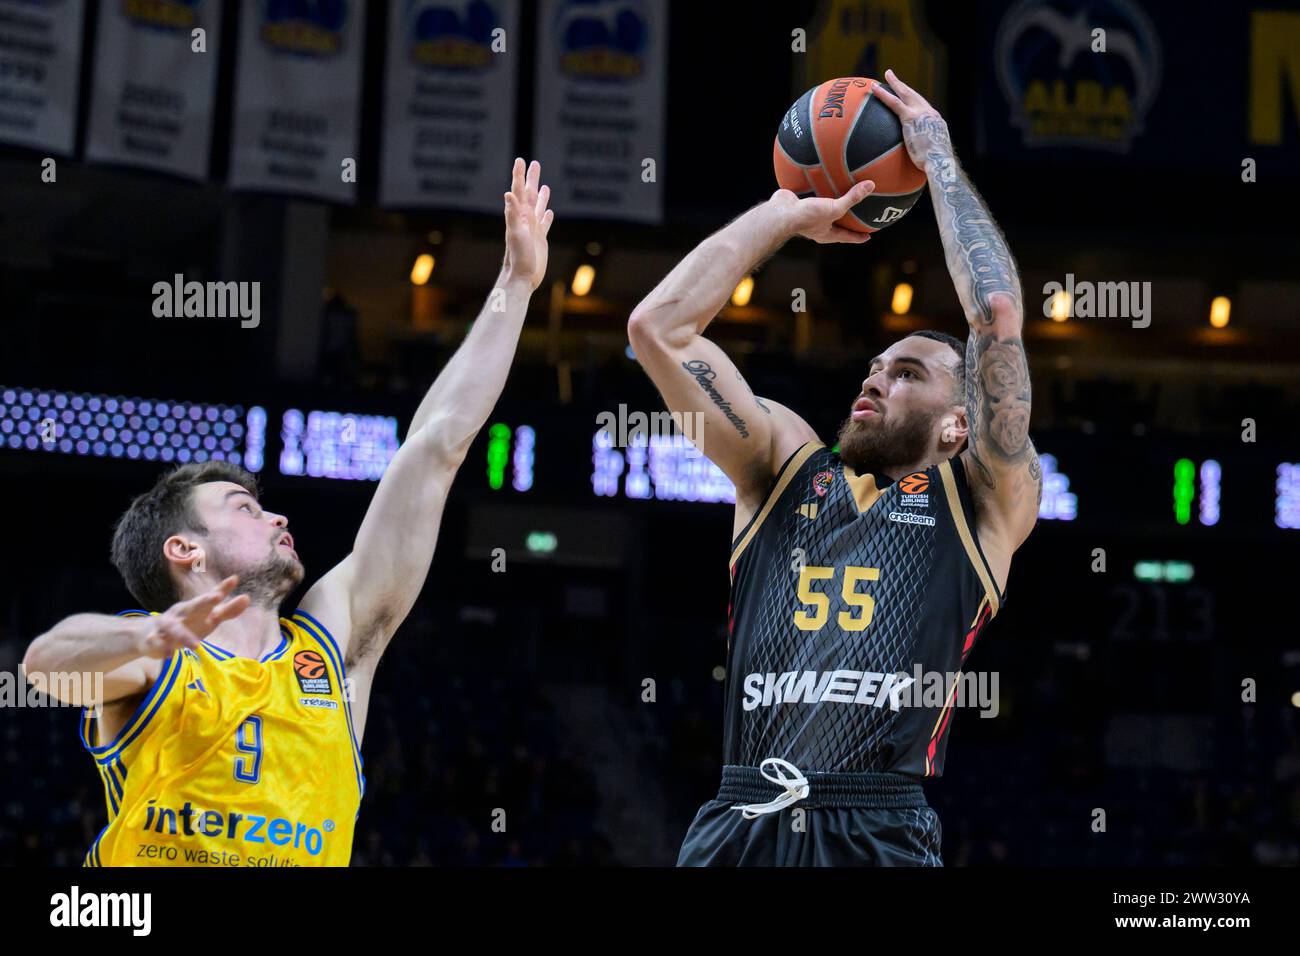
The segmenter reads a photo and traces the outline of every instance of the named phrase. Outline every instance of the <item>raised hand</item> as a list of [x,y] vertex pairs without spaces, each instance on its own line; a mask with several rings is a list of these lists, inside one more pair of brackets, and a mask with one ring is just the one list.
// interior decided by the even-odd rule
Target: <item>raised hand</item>
[[238,582],[238,577],[232,575],[210,590],[193,598],[175,603],[165,611],[152,619],[152,627],[141,641],[140,651],[143,656],[159,659],[166,659],[178,648],[195,648],[223,622],[239,616],[250,605],[249,595],[230,596]]
[[540,165],[536,160],[526,167],[523,158],[516,158],[513,166],[511,191],[504,193],[506,229],[506,250],[503,268],[509,273],[527,280],[532,290],[536,290],[544,278],[548,257],[547,236],[555,214],[547,208],[550,192],[549,186],[540,186]]
[[914,164],[928,175],[932,174],[932,165],[950,163],[952,156],[952,146],[946,122],[936,109],[920,94],[905,83],[891,70],[886,70],[886,78],[894,93],[878,84],[873,93],[899,117],[907,150]]
[[773,195],[768,202],[780,211],[789,234],[797,234],[821,243],[851,243],[860,244],[869,240],[870,234],[857,232],[835,224],[855,205],[871,194],[875,187],[874,182],[867,180],[856,184],[846,195],[836,199],[813,197],[801,199],[789,190],[779,189]]

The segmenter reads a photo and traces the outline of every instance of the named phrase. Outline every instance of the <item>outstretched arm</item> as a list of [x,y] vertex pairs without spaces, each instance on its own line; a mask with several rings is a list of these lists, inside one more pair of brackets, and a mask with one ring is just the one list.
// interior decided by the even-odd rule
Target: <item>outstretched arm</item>
[[460,347],[446,365],[417,410],[405,440],[387,468],[359,530],[351,553],[311,588],[300,606],[334,630],[348,667],[373,665],[421,591],[432,559],[444,505],[455,475],[502,392],[532,294],[540,284],[547,265],[547,236],[554,214],[546,209],[550,188],[539,187],[540,167],[535,161],[526,171],[522,158],[515,161],[511,191],[505,194],[506,254],[496,285]]
[[726,353],[702,335],[742,278],[796,234],[822,242],[865,242],[867,236],[833,225],[852,205],[866,197],[875,186],[867,181],[839,199],[799,199],[790,191],[780,190],[702,242],[678,264],[634,310],[628,324],[629,338],[638,361],[654,382],[672,412],[702,416],[702,433],[688,436],[737,486],[737,521],[766,494],[775,470],[800,444],[817,437],[809,425],[789,410],[755,396]]
[[1009,559],[1035,525],[1041,493],[1041,473],[1037,455],[1028,435],[1031,395],[1029,374],[1022,337],[1024,311],[1018,267],[990,211],[957,160],[944,118],[921,96],[887,70],[894,93],[878,88],[881,99],[900,116],[906,145],[913,162],[926,172],[949,270],[969,325],[965,378],[968,448],[963,452],[980,516],[981,545]]

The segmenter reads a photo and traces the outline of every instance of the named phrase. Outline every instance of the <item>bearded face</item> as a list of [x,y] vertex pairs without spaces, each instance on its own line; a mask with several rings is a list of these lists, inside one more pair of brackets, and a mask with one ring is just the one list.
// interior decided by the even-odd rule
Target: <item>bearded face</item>
[[213,482],[199,486],[194,493],[194,506],[203,538],[202,545],[209,571],[217,581],[234,574],[240,578],[235,594],[248,594],[254,606],[276,608],[303,579],[305,571],[296,551],[284,517],[263,509],[258,501],[243,487],[229,482]]
[[838,435],[840,458],[857,472],[875,471],[888,473],[924,461],[931,448],[944,410],[930,412],[923,409],[900,410],[895,408],[886,415],[876,415],[862,420],[846,419],[841,426]]
[[213,563],[222,578],[236,573],[240,579],[234,594],[248,594],[254,606],[277,607],[303,579],[305,572],[304,566],[296,557],[280,548],[275,548],[260,561],[235,566],[238,562],[228,562],[221,559],[219,555],[214,557]]

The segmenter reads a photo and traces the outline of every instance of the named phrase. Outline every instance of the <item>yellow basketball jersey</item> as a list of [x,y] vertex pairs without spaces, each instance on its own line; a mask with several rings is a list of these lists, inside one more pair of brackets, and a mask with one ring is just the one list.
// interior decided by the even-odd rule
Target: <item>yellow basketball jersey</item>
[[342,656],[332,635],[311,616],[301,611],[280,620],[282,643],[260,660],[239,657],[205,640],[199,650],[181,649],[165,661],[158,679],[113,741],[101,741],[92,711],[82,711],[82,742],[94,757],[105,787],[109,822],[91,846],[84,863],[89,866],[346,866],[350,859],[354,826],[364,788],[361,757],[353,729]]

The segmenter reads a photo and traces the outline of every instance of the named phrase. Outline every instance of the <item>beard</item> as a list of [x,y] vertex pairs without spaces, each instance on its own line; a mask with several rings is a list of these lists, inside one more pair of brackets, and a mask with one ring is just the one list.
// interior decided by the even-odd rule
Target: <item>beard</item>
[[839,453],[842,460],[860,474],[869,471],[887,472],[921,463],[929,454],[936,424],[941,413],[929,415],[919,411],[903,417],[891,416],[857,421],[850,417],[843,422],[838,433]]
[[305,572],[303,565],[296,558],[278,549],[258,564],[243,568],[221,568],[221,577],[233,574],[240,576],[234,595],[247,594],[254,606],[276,609],[303,579]]

